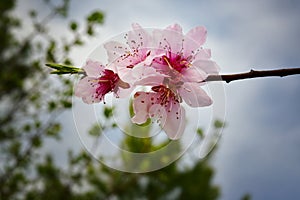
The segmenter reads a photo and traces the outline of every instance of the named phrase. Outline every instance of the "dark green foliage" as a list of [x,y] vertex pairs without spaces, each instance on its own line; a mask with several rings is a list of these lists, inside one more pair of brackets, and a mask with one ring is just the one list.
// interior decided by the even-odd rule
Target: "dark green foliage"
[[103,113],[104,116],[106,116],[104,117],[108,119],[112,117],[113,115],[114,108],[112,107],[105,107]]
[[246,194],[240,199],[243,200],[251,200],[252,199],[250,194]]
[[215,120],[214,125],[214,127],[218,129],[223,128],[225,127],[225,123],[224,122],[219,120]]
[[[43,19],[40,18],[39,12],[33,9],[28,12],[28,18],[32,20],[32,32],[27,35],[20,37],[16,34],[23,32],[22,20],[15,17],[12,13],[16,4],[16,0],[0,2],[0,87],[0,150],[1,154],[0,171],[0,199],[24,199],[26,196],[29,199],[60,199],[65,196],[68,189],[64,184],[60,174],[62,172],[48,157],[43,164],[38,164],[40,158],[39,151],[43,146],[45,139],[50,138],[59,139],[62,128],[61,123],[56,121],[56,117],[64,111],[72,107],[73,81],[70,81],[70,77],[53,77],[49,75],[49,71],[44,67],[44,63],[62,61],[62,64],[71,64],[72,60],[69,57],[69,50],[75,46],[85,36],[85,32],[81,33],[75,31],[77,27],[77,22],[72,21],[71,29],[73,29],[74,37],[67,40],[62,40],[53,37],[47,34],[48,23],[55,17],[64,17],[68,15],[69,4],[69,0],[64,0],[57,6],[50,1],[46,2],[52,11]],[[45,185],[45,191],[51,187],[44,196],[41,191],[28,189],[33,188],[38,184]]]
[[76,31],[78,27],[78,24],[75,22],[71,22],[70,25],[70,29],[74,31]]
[[87,17],[87,24],[86,33],[91,36],[93,36],[95,34],[95,30],[94,29],[95,25],[99,25],[103,24],[104,20],[104,16],[103,12],[97,11],[96,11],[92,13]]
[[91,13],[87,18],[88,23],[93,24],[102,24],[104,21],[104,16],[103,12],[98,11],[94,11],[96,12]]

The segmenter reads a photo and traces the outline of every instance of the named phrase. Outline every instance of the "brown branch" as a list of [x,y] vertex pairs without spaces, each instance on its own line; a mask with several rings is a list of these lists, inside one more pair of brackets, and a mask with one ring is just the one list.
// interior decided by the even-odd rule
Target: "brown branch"
[[268,70],[253,70],[253,69],[248,72],[242,73],[231,74],[221,75],[210,75],[202,82],[219,81],[224,81],[228,83],[232,81],[240,80],[244,79],[248,79],[262,77],[266,77],[277,76],[282,77],[292,75],[300,74],[300,68],[285,68],[287,69]]

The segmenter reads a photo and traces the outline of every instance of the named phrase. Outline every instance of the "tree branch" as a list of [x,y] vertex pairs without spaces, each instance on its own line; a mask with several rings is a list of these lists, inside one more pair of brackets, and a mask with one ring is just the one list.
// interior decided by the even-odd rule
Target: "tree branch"
[[220,75],[210,75],[202,82],[220,81],[224,81],[228,83],[232,81],[240,80],[244,79],[248,79],[262,77],[266,77],[277,76],[282,77],[291,75],[300,74],[300,68],[284,68],[286,69],[268,70],[255,70],[251,69],[249,72],[232,74]]

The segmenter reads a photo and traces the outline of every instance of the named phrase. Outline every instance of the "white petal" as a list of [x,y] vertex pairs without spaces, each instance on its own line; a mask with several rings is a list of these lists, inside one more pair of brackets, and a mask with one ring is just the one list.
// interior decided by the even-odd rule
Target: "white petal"
[[96,103],[101,101],[101,99],[96,99],[94,96],[96,92],[96,88],[91,85],[92,82],[96,80],[95,79],[87,77],[81,79],[77,85],[76,84],[75,91],[75,96],[80,97],[81,97],[84,102],[88,104]]
[[115,41],[112,41],[105,43],[104,46],[107,52],[108,56],[108,62],[111,63],[111,62],[115,62],[123,55],[128,54],[126,53],[130,51],[126,45]]
[[195,60],[207,60],[211,58],[211,49],[203,48],[204,49],[199,49],[195,52],[194,59]]
[[174,24],[169,26],[165,29],[167,30],[174,31],[182,34],[182,27],[178,24]]
[[187,68],[186,70],[182,71],[183,77],[184,75],[183,80],[189,82],[200,82],[206,79],[208,75],[202,70],[192,66],[192,67]]
[[161,84],[166,76],[158,72],[153,68],[149,66],[143,66],[139,65],[141,66],[137,66],[132,69],[132,73],[134,77],[133,84],[136,85],[152,86],[159,85]]
[[217,66],[216,62],[209,60],[197,60],[193,62],[192,65],[204,71],[208,74],[214,75],[213,74],[217,75],[219,73],[220,69],[218,65]]
[[119,86],[118,90],[114,95],[115,97],[122,98],[127,98],[135,88],[131,86],[131,87],[127,89],[124,89],[120,87]]
[[200,46],[204,44],[206,40],[207,32],[206,28],[202,26],[198,26],[194,28],[189,31],[186,35],[186,37],[188,37],[195,41],[196,42],[198,46]]
[[149,109],[151,102],[151,96],[152,98],[155,94],[154,93],[138,92],[134,95],[133,104],[133,109],[135,114],[131,119],[131,120],[133,123],[142,124],[146,122],[149,117]]
[[142,49],[149,48],[152,40],[150,36],[146,31],[146,30],[142,28],[139,24],[133,22],[132,27],[133,30],[128,32],[128,45],[129,45],[131,49]]
[[84,71],[86,72],[87,76],[91,77],[96,78],[102,75],[103,70],[104,72],[105,66],[103,66],[100,62],[96,61],[89,60],[87,61],[85,66],[83,66]]
[[203,89],[200,88],[199,84],[195,83],[188,83],[186,82],[179,90],[180,95],[187,104],[192,107],[201,107],[208,106],[212,104],[212,100],[211,99],[206,93]]
[[170,26],[163,30],[154,30],[153,34],[154,36],[154,41],[155,39],[157,46],[158,44],[158,48],[163,50],[169,52],[169,51],[175,54],[177,54],[181,53],[182,48],[182,44],[184,36],[183,36],[181,28],[179,25],[172,25],[174,26]]
[[167,117],[165,122],[166,123],[162,124],[163,131],[164,130],[170,139],[175,140],[179,139],[182,135],[185,129],[186,120],[185,117],[185,112],[184,108],[181,107],[179,103],[175,104],[174,103],[170,112],[167,112]]

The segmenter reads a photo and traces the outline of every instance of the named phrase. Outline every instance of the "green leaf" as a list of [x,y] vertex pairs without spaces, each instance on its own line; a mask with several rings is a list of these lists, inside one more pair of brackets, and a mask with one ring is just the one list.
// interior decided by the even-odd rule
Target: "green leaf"
[[73,21],[73,22],[70,23],[70,28],[72,31],[76,31],[78,28],[78,24],[77,23]]
[[99,11],[94,11],[96,12],[91,13],[87,18],[88,23],[103,24],[104,20],[104,16],[103,12]]
[[94,30],[92,25],[88,25],[87,30],[88,31],[86,31],[88,35],[93,36],[94,34]]
[[59,139],[59,135],[58,135],[61,130],[61,124],[57,123],[56,123],[54,124],[53,124],[47,129],[46,134],[49,136],[53,137],[57,139]]
[[48,101],[48,111],[50,112],[55,110],[57,106],[57,105],[54,101],[50,101],[49,103]]
[[80,39],[78,37],[74,42],[73,44],[76,45],[81,46],[85,43]]
[[200,137],[202,140],[204,138],[204,134],[202,129],[200,128],[198,128],[197,131],[197,133]]
[[69,45],[65,45],[64,47],[64,51],[67,52],[71,51],[70,50],[70,46]]
[[32,143],[33,147],[37,147],[35,148],[41,147],[42,143],[41,138],[38,136],[34,136],[32,139]]
[[53,63],[46,63],[45,65],[53,69],[56,69],[50,73],[53,74],[80,74],[84,73],[84,70],[80,68],[75,67],[70,65],[61,64]]
[[108,119],[112,117],[112,115],[113,117],[114,107],[106,107],[108,106],[104,107],[103,113],[106,119],[107,118]]
[[215,120],[214,125],[215,128],[218,129],[225,127],[225,123],[223,121],[219,120]]
[[102,130],[99,124],[96,123],[96,125],[95,123],[89,131],[89,134],[92,136],[96,136],[97,137],[98,135],[99,137],[102,132]]
[[63,100],[62,99],[61,104],[62,104],[64,108],[71,108],[72,106],[72,102],[71,101]]
[[30,12],[29,10],[29,16],[32,18],[36,18],[37,14],[35,10],[31,10]]
[[12,155],[17,156],[19,155],[21,147],[21,143],[18,141],[16,141],[12,143],[9,148],[9,151]]
[[23,126],[23,130],[26,132],[30,132],[31,130],[31,125],[30,124],[26,124]]
[[50,40],[50,43],[47,49],[46,60],[50,62],[55,62],[56,58],[55,59],[56,47],[56,43],[53,39],[51,42]]

